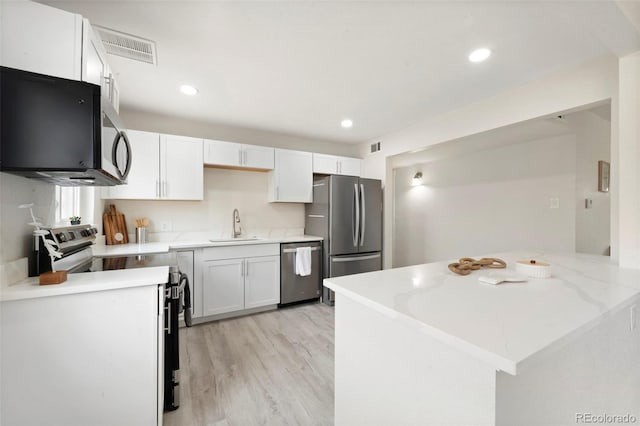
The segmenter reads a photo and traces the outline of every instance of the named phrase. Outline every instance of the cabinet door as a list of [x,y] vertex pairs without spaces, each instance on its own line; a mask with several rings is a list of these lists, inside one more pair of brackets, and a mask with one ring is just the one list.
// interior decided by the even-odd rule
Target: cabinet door
[[361,172],[361,160],[357,158],[341,157],[339,161],[339,168],[338,173],[344,175],[355,176],[359,177]]
[[162,198],[177,200],[203,200],[203,140],[189,137],[166,135],[160,135],[161,147],[160,172],[162,187]]
[[338,172],[339,157],[331,155],[313,153],[313,173],[328,174],[337,174]]
[[312,202],[312,182],[313,178],[312,157],[312,153],[308,152],[297,151],[281,149],[275,149],[275,166],[271,176],[271,188],[270,201],[274,202]]
[[0,53],[0,59],[3,66],[59,77],[76,80],[81,80],[82,34],[82,19],[79,15],[34,2],[24,1],[0,1]]
[[228,259],[226,260],[212,260],[203,262],[202,296],[203,316],[207,316],[236,311],[244,309],[244,259]]
[[274,148],[270,147],[257,146],[253,145],[243,145],[243,167],[272,170],[274,167]]
[[280,256],[267,256],[261,257],[247,258],[245,262],[245,309],[271,305],[280,303]]
[[101,86],[101,94],[105,99],[110,99],[110,91],[108,85],[108,67],[106,59],[106,52],[101,41],[91,27],[87,19],[83,19],[83,42],[82,49],[83,53],[82,66],[82,80],[94,84]]
[[242,151],[242,144],[215,140],[204,140],[204,164],[213,165],[231,166],[238,167],[242,165],[243,158]]
[[109,198],[120,199],[157,199],[160,195],[160,175],[159,134],[155,133],[131,130],[126,132],[129,139],[132,151],[132,158],[131,169],[127,179],[127,184],[110,187],[107,192]]

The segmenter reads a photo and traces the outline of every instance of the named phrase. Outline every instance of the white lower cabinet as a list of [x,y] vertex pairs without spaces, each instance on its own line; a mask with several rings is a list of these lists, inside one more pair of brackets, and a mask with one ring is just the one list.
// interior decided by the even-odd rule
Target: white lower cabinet
[[197,317],[207,317],[235,312],[241,313],[246,310],[275,305],[280,302],[280,260],[278,244],[263,244],[257,245],[206,248],[202,250],[200,263],[201,281],[193,286],[195,295],[194,308],[203,313]]
[[244,286],[245,290],[244,305],[245,309],[247,309],[276,304],[280,303],[280,260],[279,256],[265,256],[245,259],[245,279]]
[[244,266],[244,259],[230,259],[226,260],[213,260],[204,262],[203,279],[203,315],[207,316],[236,311],[244,309],[244,278],[243,274]]

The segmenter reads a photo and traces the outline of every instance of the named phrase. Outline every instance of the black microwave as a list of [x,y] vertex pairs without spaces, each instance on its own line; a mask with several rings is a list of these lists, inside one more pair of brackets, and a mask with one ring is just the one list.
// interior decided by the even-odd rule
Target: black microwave
[[64,186],[111,186],[125,183],[132,161],[131,148],[126,134],[115,110],[106,99],[101,99],[100,86],[80,81],[65,79],[0,66],[0,171],[43,180]]

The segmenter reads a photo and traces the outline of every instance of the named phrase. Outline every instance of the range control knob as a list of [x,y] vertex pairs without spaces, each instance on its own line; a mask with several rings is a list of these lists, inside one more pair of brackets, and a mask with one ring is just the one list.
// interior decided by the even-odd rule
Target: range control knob
[[65,242],[67,239],[64,233],[58,233],[57,235],[56,233],[56,237],[58,241],[59,242]]
[[69,232],[68,234],[68,238],[66,238],[70,241],[75,239],[76,237],[74,232]]
[[94,235],[98,233],[98,229],[94,227],[92,228],[91,229],[92,234],[94,234]]

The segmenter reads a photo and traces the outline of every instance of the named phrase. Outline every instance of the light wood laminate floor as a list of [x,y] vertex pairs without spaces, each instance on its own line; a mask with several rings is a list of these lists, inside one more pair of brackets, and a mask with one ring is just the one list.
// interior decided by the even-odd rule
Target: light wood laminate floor
[[334,309],[323,304],[313,303],[238,318],[213,322],[180,329],[181,397],[180,409],[164,414],[164,425],[169,426],[212,425],[333,425],[334,401]]

